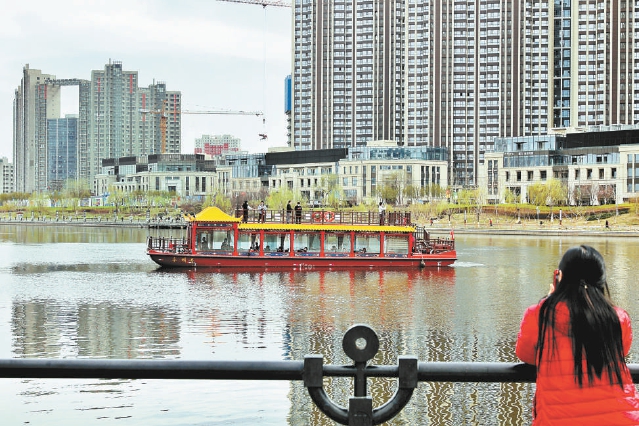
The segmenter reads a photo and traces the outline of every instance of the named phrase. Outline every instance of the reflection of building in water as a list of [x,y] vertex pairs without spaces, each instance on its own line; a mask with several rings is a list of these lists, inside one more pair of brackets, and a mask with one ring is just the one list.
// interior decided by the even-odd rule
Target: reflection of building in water
[[[353,365],[342,351],[342,336],[353,324],[367,324],[375,330],[380,340],[380,347],[373,365],[397,365],[399,355],[416,356],[421,362],[514,361],[513,342],[507,341],[508,333],[496,324],[490,322],[477,324],[478,312],[466,299],[481,297],[469,287],[457,283],[455,268],[443,268],[442,270],[406,271],[325,271],[305,274],[304,284],[289,311],[292,359],[301,359],[308,354],[322,354],[325,364]],[[530,386],[525,384],[442,383],[419,383],[409,404],[397,418],[397,424],[479,424],[485,420],[490,424],[516,425],[521,423],[522,414],[529,411],[529,400]],[[290,397],[291,403],[290,424],[332,424],[309,400],[308,393],[302,382],[292,382]],[[353,380],[349,378],[325,378],[324,387],[334,402],[346,408],[353,393]],[[377,407],[391,399],[396,390],[397,379],[368,379],[368,392],[373,398],[373,406]]]
[[102,356],[120,358],[130,358],[162,355],[166,356],[179,355],[180,349],[178,345],[180,330],[179,313],[160,308],[142,306],[138,308],[120,307],[109,304],[83,305],[79,307],[78,320],[78,344],[80,356]]
[[66,354],[61,352],[69,349],[62,344],[66,340],[75,340],[75,332],[67,326],[76,322],[75,314],[57,305],[45,302],[41,303],[14,303],[12,307],[12,318],[13,350],[14,354],[23,357],[33,356],[46,357],[55,357]]
[[40,303],[14,303],[12,316],[14,341],[14,352],[22,356],[35,356],[52,357],[69,354],[64,351],[73,351],[72,355],[86,357],[129,358],[156,356],[174,356],[179,354],[179,340],[180,330],[178,313],[171,310],[155,307],[148,309],[143,306],[136,308],[115,306],[110,304],[85,305],[66,307],[56,302],[47,301]]

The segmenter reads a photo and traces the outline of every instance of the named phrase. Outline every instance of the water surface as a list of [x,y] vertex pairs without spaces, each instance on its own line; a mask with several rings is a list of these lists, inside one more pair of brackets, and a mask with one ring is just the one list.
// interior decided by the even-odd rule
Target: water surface
[[[342,335],[351,325],[363,323],[374,327],[381,340],[375,364],[395,364],[399,355],[415,355],[422,361],[516,361],[514,345],[522,312],[545,293],[560,256],[570,245],[589,243],[601,251],[607,263],[613,299],[637,319],[639,310],[634,270],[639,246],[637,239],[534,237],[500,237],[456,235],[459,261],[452,268],[399,271],[374,270],[281,272],[234,271],[223,273],[200,270],[162,270],[144,256],[144,242],[148,231],[140,228],[119,229],[0,225],[0,358],[83,358],[223,360],[300,360],[307,354],[323,354],[325,364],[350,364],[341,348]],[[81,424],[88,425],[227,425],[254,424],[277,425],[332,425],[312,404],[302,383],[240,381],[1,379],[0,404],[4,424],[55,425]],[[529,424],[533,386],[529,384],[421,383],[408,406],[390,425]],[[325,379],[331,398],[345,406],[353,390],[349,379]],[[368,384],[376,406],[386,401],[394,392],[395,380],[379,379]],[[636,363],[637,337],[629,360]]]

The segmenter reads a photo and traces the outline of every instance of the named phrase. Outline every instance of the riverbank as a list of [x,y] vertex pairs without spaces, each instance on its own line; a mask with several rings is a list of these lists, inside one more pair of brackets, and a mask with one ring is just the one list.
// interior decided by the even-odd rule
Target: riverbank
[[532,220],[515,222],[510,218],[498,218],[480,223],[466,223],[455,221],[440,221],[430,225],[426,225],[426,229],[434,235],[448,234],[452,231],[457,234],[469,233],[474,234],[506,235],[555,236],[581,236],[579,235],[614,237],[639,237],[639,225],[635,224],[636,219],[635,215],[624,215],[625,217],[620,216],[606,220],[591,221],[570,219],[561,221],[557,220],[547,222]]
[[106,218],[98,217],[96,218],[68,218],[70,219],[48,218],[12,219],[0,218],[0,225],[37,226],[68,226],[91,227],[127,227],[157,229],[185,229],[187,225],[186,221],[178,220],[148,220],[140,218]]
[[[476,234],[514,236],[520,235],[527,236],[590,236],[613,237],[639,237],[639,226],[610,223],[606,229],[605,223],[588,222],[582,223],[563,223],[559,226],[559,221],[541,224],[531,221],[518,223],[502,223],[496,220],[493,224],[464,224],[440,222],[432,225],[425,225],[426,230],[433,235],[442,236],[449,236],[451,231],[455,234]],[[0,225],[37,226],[68,226],[91,227],[126,227],[156,229],[186,229],[186,222],[173,220],[161,221],[150,221],[135,218],[111,220],[98,218],[70,220],[54,219],[37,220],[37,219],[8,220],[0,217]]]

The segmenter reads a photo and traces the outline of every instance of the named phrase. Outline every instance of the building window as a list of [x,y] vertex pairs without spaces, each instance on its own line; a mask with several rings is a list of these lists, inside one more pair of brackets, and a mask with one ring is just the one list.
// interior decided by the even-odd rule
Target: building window
[[599,179],[604,179],[604,169],[599,169]]
[[617,178],[617,170],[616,168],[612,168],[611,171],[611,176],[613,179]]
[[579,179],[580,175],[580,171],[579,169],[575,169],[574,172],[574,177],[575,179]]
[[592,169],[587,169],[587,179],[592,179]]
[[527,174],[528,172],[528,176],[527,180],[529,181],[532,181],[533,179],[533,171],[528,171]]
[[540,172],[540,178],[543,182],[544,181],[547,179],[547,171],[543,170],[541,171]]
[[517,171],[517,179],[516,177],[517,182],[521,182],[522,178],[522,176],[520,175],[522,175],[521,171]]

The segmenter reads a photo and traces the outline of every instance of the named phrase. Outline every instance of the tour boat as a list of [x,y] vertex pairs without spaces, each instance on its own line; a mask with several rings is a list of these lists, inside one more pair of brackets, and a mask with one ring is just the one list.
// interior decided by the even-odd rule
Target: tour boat
[[446,267],[454,263],[456,259],[454,236],[451,230],[450,238],[432,238],[424,228],[416,226],[410,222],[410,213],[392,212],[378,216],[378,212],[339,212],[315,210],[290,214],[270,211],[256,221],[247,217],[233,217],[214,207],[210,207],[187,219],[186,235],[182,238],[148,237],[146,252],[154,262],[164,267],[249,268],[331,269],[346,268],[376,268],[380,267],[397,268]]

